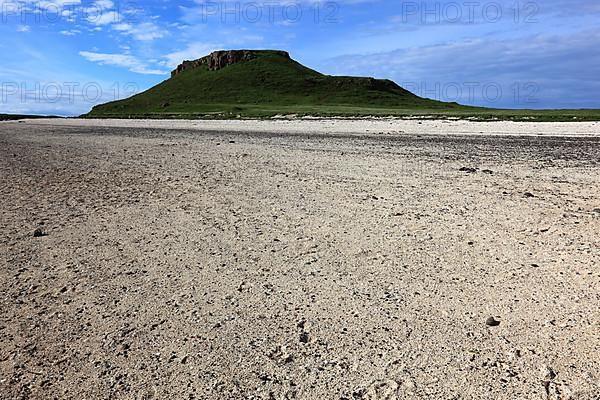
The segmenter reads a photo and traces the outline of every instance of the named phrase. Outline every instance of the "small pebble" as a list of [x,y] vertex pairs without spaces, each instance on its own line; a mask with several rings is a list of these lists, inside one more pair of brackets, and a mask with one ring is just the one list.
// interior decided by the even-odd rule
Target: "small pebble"
[[40,237],[44,236],[45,235],[42,229],[41,228],[37,228],[37,230],[36,228],[33,234],[33,236],[37,238]]
[[489,317],[486,321],[486,325],[489,326],[493,327],[501,325],[500,324],[499,320],[498,322],[494,317]]
[[544,378],[550,381],[551,381],[555,379],[557,375],[556,373],[551,367],[547,366],[544,369],[543,367],[543,371],[545,374]]
[[309,341],[309,336],[307,332],[302,332],[300,335],[300,342],[303,343],[308,343]]

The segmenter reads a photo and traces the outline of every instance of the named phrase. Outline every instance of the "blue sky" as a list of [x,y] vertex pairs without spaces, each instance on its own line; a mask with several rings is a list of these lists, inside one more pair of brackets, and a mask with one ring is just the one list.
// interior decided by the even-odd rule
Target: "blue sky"
[[81,0],[32,1],[0,0],[1,13],[0,34],[0,112],[75,115],[87,112],[93,105],[127,96],[134,92],[146,89],[169,77],[169,72],[184,59],[195,59],[217,49],[264,48],[288,50],[295,60],[327,74],[369,76],[390,79],[420,95],[441,100],[493,107],[520,108],[600,108],[600,4],[597,0],[491,1],[426,1],[340,0],[335,2],[307,0],[217,2],[198,0],[176,1],[156,0],[142,1]]

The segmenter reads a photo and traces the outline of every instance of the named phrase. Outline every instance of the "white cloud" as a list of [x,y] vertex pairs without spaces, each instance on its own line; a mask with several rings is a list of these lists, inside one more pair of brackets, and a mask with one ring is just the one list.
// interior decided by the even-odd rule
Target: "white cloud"
[[96,25],[101,26],[118,23],[122,20],[120,14],[115,11],[103,11],[99,12],[97,11],[90,11],[88,17],[85,19],[90,23]]
[[78,53],[89,61],[97,63],[101,65],[109,65],[119,67],[126,68],[132,72],[143,74],[163,75],[168,73],[167,72],[160,70],[148,68],[147,65],[132,55],[126,54],[111,54],[82,51]]
[[167,54],[162,57],[164,61],[160,63],[165,66],[170,68],[174,68],[178,65],[185,60],[194,60],[204,56],[220,48],[222,46],[218,44],[200,43],[194,43],[188,45],[186,49],[180,51],[174,52]]
[[[72,13],[75,8],[81,4],[81,0],[53,0],[51,1],[43,0],[41,1],[30,1],[32,7],[33,7],[32,11],[38,13],[44,12],[48,13],[59,14],[64,15],[64,13]],[[20,4],[25,4],[28,2],[23,2]]]
[[59,32],[61,35],[68,36],[74,36],[82,32],[79,30],[74,29],[72,30],[63,30]]
[[158,25],[153,22],[144,22],[135,24],[126,22],[128,16],[122,15],[116,11],[107,11],[102,7],[112,7],[113,3],[109,0],[97,0],[91,7],[87,9],[88,17],[86,18],[87,22],[97,27],[107,26],[123,35],[130,36],[139,41],[150,41],[164,37],[168,33]]
[[115,6],[114,5],[113,1],[109,0],[98,0],[94,2],[94,5],[104,10],[111,9]]
[[31,30],[30,26],[25,25],[21,25],[17,27],[17,32],[23,32],[21,33],[29,32]]
[[160,38],[164,37],[166,33],[165,31],[155,24],[150,22],[145,22],[140,24],[136,25],[125,23],[121,23],[113,25],[113,29],[114,29],[126,35],[129,35],[136,39],[140,41],[149,41]]

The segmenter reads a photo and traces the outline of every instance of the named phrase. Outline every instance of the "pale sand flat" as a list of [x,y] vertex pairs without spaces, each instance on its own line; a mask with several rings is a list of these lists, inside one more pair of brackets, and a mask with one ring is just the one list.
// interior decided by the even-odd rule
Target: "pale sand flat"
[[512,122],[508,121],[486,122],[477,122],[462,120],[412,120],[389,118],[381,119],[315,119],[277,120],[147,120],[133,119],[129,120],[117,119],[45,119],[25,120],[26,124],[66,126],[142,128],[189,129],[211,131],[262,132],[287,133],[338,134],[386,134],[390,135],[411,134],[447,134],[470,135],[501,135],[584,136],[600,136],[600,122]]
[[[597,399],[600,391],[600,137],[595,123],[545,124],[390,121],[178,121],[40,120],[0,125],[0,399],[485,399]],[[392,135],[372,134],[388,128]],[[506,133],[514,136],[480,136]]]

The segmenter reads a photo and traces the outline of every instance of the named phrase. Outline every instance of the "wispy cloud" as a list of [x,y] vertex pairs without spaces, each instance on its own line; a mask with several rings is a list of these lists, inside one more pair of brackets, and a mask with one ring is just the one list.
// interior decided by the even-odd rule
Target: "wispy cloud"
[[101,65],[109,65],[128,69],[129,71],[141,74],[163,75],[167,73],[167,71],[157,69],[153,69],[134,56],[129,54],[117,54],[101,53],[82,51],[78,53],[89,61],[97,63]]
[[81,31],[76,29],[71,29],[73,30],[63,30],[59,32],[61,35],[68,36],[75,36],[82,32]]
[[86,8],[86,22],[90,24],[96,28],[107,27],[117,32],[122,35],[129,36],[139,41],[151,41],[162,38],[167,34],[167,30],[163,29],[156,21],[159,17],[151,17],[146,21],[139,22],[138,17],[143,17],[137,14],[143,14],[141,9],[138,9],[136,5],[128,5],[129,10],[120,12],[115,9],[115,4],[110,0],[96,0],[91,6]]
[[113,29],[122,33],[123,34],[131,36],[137,40],[142,41],[150,41],[164,37],[167,32],[154,23],[150,22],[145,22],[138,24],[121,23],[113,25]]
[[[590,100],[590,93],[597,93],[600,89],[600,54],[595,50],[600,42],[600,28],[567,35],[534,35],[507,40],[499,40],[475,38],[396,50],[389,52],[340,56],[329,60],[324,66],[327,72],[337,74],[366,75],[389,78],[404,86],[420,87],[422,95],[444,100],[444,87],[453,89],[459,86],[464,93],[459,102],[488,106],[521,107],[576,107],[587,102],[591,106],[600,107],[600,99]],[[498,104],[490,104],[485,98],[482,88],[490,84],[497,85],[503,92]],[[523,103],[533,91],[523,89],[530,83],[537,87],[535,98],[539,102]],[[475,86],[473,101],[468,101],[470,95],[467,90]],[[579,68],[584,58],[587,68]]]
[[115,11],[102,11],[95,13],[91,13],[87,16],[86,20],[91,24],[101,26],[112,24],[121,23],[122,19],[121,15]]

